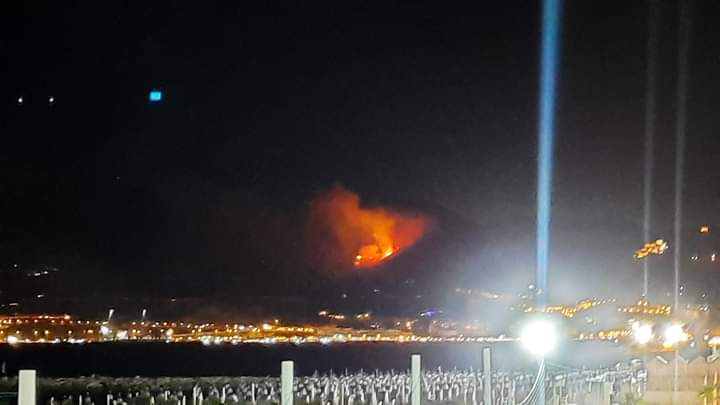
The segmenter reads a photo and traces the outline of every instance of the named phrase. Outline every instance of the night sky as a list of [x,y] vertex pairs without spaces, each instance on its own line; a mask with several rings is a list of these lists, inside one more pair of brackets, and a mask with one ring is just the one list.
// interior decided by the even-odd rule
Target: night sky
[[[516,292],[534,279],[536,143],[540,29],[540,2],[381,2],[196,2],[172,1],[88,2],[26,3],[21,10],[4,6],[0,22],[0,271],[56,266],[78,290],[130,295],[318,294],[343,288],[354,269],[327,268],[312,261],[313,252],[326,248],[306,233],[307,204],[318,194],[340,184],[359,194],[364,203],[423,213],[434,220],[432,229],[417,245],[387,265],[372,270],[368,282],[392,287],[412,278],[417,289],[467,286]],[[642,215],[647,5],[645,1],[567,1],[564,8],[559,83],[550,289],[559,300],[591,294],[640,294],[641,270],[631,253],[642,244]],[[720,120],[720,37],[718,1],[695,1],[689,67],[685,216],[688,250],[700,223],[720,226]],[[661,1],[658,70],[653,235],[672,240],[674,139],[676,97],[678,3]],[[654,280],[670,279],[670,257],[654,259]],[[713,269],[687,272],[687,281],[707,280]],[[150,104],[147,94],[153,87],[165,91],[162,103]]]

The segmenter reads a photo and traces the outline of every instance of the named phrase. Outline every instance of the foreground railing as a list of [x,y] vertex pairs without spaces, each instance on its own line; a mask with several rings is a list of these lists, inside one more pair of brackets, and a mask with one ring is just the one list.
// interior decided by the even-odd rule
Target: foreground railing
[[53,405],[265,405],[273,404],[292,405],[418,405],[432,403],[464,405],[512,405],[532,403],[538,397],[534,391],[544,386],[545,402],[552,405],[626,403],[626,397],[640,398],[644,393],[645,371],[629,367],[617,369],[576,370],[547,364],[540,385],[536,374],[521,372],[493,372],[488,361],[483,370],[422,370],[420,355],[412,355],[410,370],[404,371],[313,374],[309,376],[295,377],[293,362],[282,362],[281,377],[134,378],[85,377],[65,379],[37,379],[34,370],[21,370],[17,381],[18,405],[35,405],[39,403]]

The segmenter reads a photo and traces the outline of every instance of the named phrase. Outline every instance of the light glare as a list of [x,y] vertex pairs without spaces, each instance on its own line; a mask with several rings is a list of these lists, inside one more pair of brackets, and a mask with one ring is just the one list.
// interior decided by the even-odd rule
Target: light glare
[[637,343],[643,345],[649,342],[653,337],[652,326],[648,325],[633,324],[633,335]]
[[543,356],[552,350],[556,346],[557,337],[555,327],[552,323],[544,320],[536,320],[528,324],[523,331],[521,337],[521,342],[529,352],[537,356]]
[[671,346],[676,344],[679,342],[687,340],[687,338],[683,329],[682,325],[675,324],[668,327],[665,332],[665,345]]

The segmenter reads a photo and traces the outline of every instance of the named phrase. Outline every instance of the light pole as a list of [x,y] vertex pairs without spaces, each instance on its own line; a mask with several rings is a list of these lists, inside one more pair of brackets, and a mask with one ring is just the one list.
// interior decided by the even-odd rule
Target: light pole
[[530,393],[523,403],[529,403],[534,402],[538,404],[545,404],[545,356],[555,348],[557,343],[557,335],[556,326],[548,320],[543,318],[537,318],[530,321],[523,329],[520,340],[523,345],[528,352],[537,358],[539,365],[537,377]]

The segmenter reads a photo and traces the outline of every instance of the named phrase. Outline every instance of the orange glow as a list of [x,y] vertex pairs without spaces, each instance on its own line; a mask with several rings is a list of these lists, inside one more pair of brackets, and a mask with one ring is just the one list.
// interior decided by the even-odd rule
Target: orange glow
[[360,248],[355,258],[354,265],[357,267],[370,267],[377,264],[387,258],[393,255],[398,249],[390,244],[384,250],[379,243],[375,243],[373,244],[365,245]]
[[636,259],[641,259],[646,257],[650,255],[660,255],[664,254],[668,247],[667,241],[660,239],[652,242],[646,243],[642,248],[638,250],[633,254]]
[[321,222],[335,245],[327,247],[338,255],[332,259],[339,264],[352,264],[357,268],[370,268],[393,258],[423,237],[429,220],[420,215],[407,214],[380,207],[361,207],[359,195],[338,185],[328,192],[320,195],[311,202],[311,213],[314,221]]

